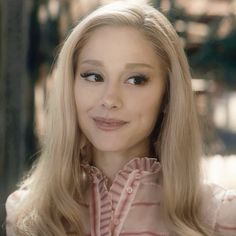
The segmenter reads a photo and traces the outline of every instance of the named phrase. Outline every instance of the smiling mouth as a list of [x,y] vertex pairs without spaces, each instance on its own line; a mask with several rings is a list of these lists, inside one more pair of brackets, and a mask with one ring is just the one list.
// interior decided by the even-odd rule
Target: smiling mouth
[[120,120],[113,119],[97,118],[93,118],[93,119],[95,123],[96,127],[104,131],[111,131],[116,130],[121,128],[128,123],[129,122],[127,122]]

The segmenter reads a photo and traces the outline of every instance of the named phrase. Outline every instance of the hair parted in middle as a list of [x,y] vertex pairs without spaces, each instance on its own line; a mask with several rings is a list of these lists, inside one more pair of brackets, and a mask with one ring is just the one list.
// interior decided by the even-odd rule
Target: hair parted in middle
[[[200,165],[201,145],[198,122],[191,85],[191,77],[186,57],[178,36],[172,25],[162,13],[147,4],[141,4],[119,1],[99,8],[90,14],[77,24],[65,42],[59,55],[56,67],[55,84],[49,98],[48,105],[48,112],[46,122],[45,135],[42,139],[42,154],[33,169],[30,176],[24,184],[31,189],[27,202],[22,207],[28,210],[33,204],[41,220],[36,222],[33,216],[25,216],[31,224],[27,224],[27,227],[32,227],[41,235],[66,235],[63,226],[60,222],[60,218],[64,218],[81,236],[83,231],[80,214],[74,209],[79,209],[78,200],[83,198],[83,188],[85,180],[81,166],[82,161],[88,161],[92,158],[89,152],[90,144],[79,128],[73,91],[78,60],[80,52],[90,37],[93,37],[93,32],[104,26],[119,27],[131,27],[137,29],[152,45],[157,55],[161,60],[166,71],[166,90],[163,102],[163,111],[160,116],[150,138],[153,155],[158,156],[162,166],[163,204],[163,211],[171,231],[175,235],[188,235],[193,236],[208,235],[207,231],[198,211],[201,203],[200,191],[201,179]],[[24,220],[19,220],[19,229],[26,227]],[[48,216],[53,215],[53,219]]]

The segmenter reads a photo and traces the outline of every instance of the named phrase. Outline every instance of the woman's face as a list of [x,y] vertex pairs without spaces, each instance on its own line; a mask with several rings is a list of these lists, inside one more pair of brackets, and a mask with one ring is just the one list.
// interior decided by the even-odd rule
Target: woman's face
[[98,29],[93,32],[86,44],[82,49],[79,54],[74,90],[79,125],[82,131],[95,148],[97,150],[105,152],[122,152],[140,150],[138,151],[149,151],[140,149],[149,147],[149,136],[155,125],[159,112],[160,106],[165,88],[163,67],[150,42],[136,29],[129,27],[113,27],[107,26]]

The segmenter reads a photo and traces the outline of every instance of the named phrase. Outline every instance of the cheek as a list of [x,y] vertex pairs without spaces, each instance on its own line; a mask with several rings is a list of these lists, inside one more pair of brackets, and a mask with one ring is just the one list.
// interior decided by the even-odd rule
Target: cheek
[[76,84],[74,91],[74,95],[76,104],[77,111],[79,115],[81,111],[82,112],[83,112],[87,110],[92,106],[93,106],[94,102],[96,99],[95,93],[92,92],[82,86],[79,86],[79,84]]
[[77,116],[77,121],[79,126],[83,131],[84,133],[84,128],[86,127],[87,123],[87,118],[88,120],[87,113],[87,112],[90,106],[89,101],[86,97],[77,94],[78,95],[75,95],[76,108]]
[[160,112],[160,107],[162,100],[162,95],[160,95],[155,97],[148,95],[150,96],[146,96],[146,99],[138,102],[136,100],[136,104],[140,104],[139,105],[137,111],[138,114],[143,125],[149,129],[155,128],[154,127]]
[[80,126],[83,122],[83,117],[84,117],[89,106],[89,99],[86,99],[86,97],[84,93],[78,89],[74,91],[76,93],[74,94],[76,106],[77,118]]

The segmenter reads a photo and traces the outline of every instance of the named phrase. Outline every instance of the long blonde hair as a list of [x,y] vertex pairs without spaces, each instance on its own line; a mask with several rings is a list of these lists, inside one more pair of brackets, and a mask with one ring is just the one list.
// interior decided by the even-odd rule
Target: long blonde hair
[[192,236],[209,235],[200,216],[199,207],[201,203],[200,186],[201,188],[200,167],[201,146],[198,123],[191,86],[191,77],[188,65],[182,46],[176,33],[169,21],[159,11],[148,5],[123,2],[116,2],[100,8],[93,12],[81,21],[73,30],[65,42],[60,52],[57,64],[55,82],[54,87],[49,97],[45,133],[42,144],[42,154],[35,164],[22,186],[29,189],[28,194],[18,209],[15,226],[18,235],[49,235],[66,236],[65,224],[72,226],[79,235],[83,235],[83,226],[81,222],[79,201],[83,199],[84,184],[86,180],[81,169],[80,163],[85,156],[83,153],[84,149],[84,137],[78,126],[75,104],[73,93],[74,79],[78,55],[92,33],[100,27],[109,25],[114,26],[129,26],[138,29],[152,44],[157,54],[165,64],[168,72],[165,108],[165,113],[158,127],[158,132],[153,132],[152,143],[156,153],[159,157],[162,165],[163,183],[163,214],[172,235],[187,235]]

